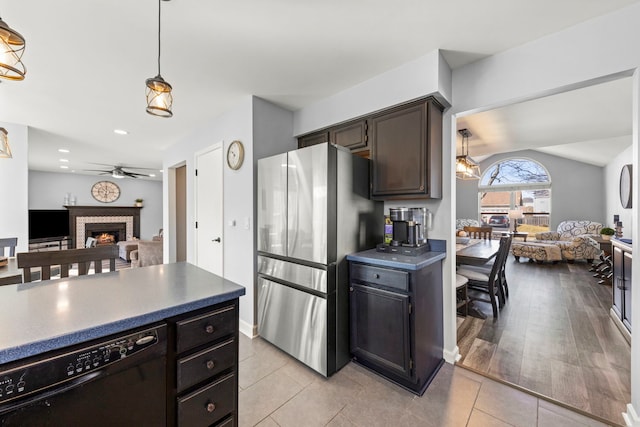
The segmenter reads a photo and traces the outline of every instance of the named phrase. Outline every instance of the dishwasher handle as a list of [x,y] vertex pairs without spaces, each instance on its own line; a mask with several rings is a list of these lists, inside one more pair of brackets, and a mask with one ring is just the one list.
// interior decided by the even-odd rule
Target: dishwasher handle
[[52,388],[37,391],[30,396],[26,396],[25,398],[13,401],[1,406],[0,407],[0,415],[5,414],[3,413],[14,411],[22,407],[30,405],[39,401],[47,399],[55,395],[63,393],[81,386],[103,375],[104,370],[98,370],[76,378],[68,382],[65,382]]

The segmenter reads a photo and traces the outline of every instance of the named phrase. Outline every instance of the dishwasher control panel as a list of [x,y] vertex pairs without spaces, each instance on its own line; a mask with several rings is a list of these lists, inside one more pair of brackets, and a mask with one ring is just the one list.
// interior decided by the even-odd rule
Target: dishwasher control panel
[[[11,400],[73,380],[86,375],[151,348],[161,340],[165,340],[166,327],[162,326],[143,330],[96,344],[75,348],[63,353],[57,352],[49,357],[37,356],[37,360],[27,359],[21,364],[8,364],[9,368],[5,370],[0,366],[0,405]],[[166,353],[166,349],[161,349],[162,354]]]

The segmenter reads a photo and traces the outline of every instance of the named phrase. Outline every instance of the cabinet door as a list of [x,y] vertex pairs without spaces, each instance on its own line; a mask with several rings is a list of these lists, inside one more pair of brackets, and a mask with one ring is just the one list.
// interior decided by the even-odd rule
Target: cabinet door
[[349,149],[353,151],[356,150],[360,151],[361,149],[366,148],[368,144],[367,127],[367,120],[360,120],[360,121],[348,123],[331,129],[330,136],[331,142]]
[[612,295],[612,307],[615,313],[622,319],[623,307],[623,298],[624,277],[623,262],[623,251],[617,247],[613,247],[613,272]]
[[351,322],[350,345],[352,354],[358,358],[365,360],[402,377],[411,378],[410,329],[409,296],[353,283],[350,288],[350,317]]
[[302,148],[330,141],[329,136],[329,131],[323,131],[303,136],[298,139],[298,148]]
[[442,117],[440,108],[430,99],[375,116],[370,120],[372,165],[371,172],[371,193],[373,198],[384,199],[441,198],[441,175]]
[[631,268],[632,260],[632,254],[629,252],[623,252],[623,269],[624,275],[623,290],[624,294],[623,298],[624,304],[624,308],[622,320],[625,326],[631,331],[632,313],[632,299],[631,295],[632,285],[632,272]]

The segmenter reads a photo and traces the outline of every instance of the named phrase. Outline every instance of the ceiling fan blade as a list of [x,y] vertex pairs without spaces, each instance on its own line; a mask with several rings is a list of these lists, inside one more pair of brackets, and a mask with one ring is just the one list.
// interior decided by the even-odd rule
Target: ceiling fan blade
[[140,167],[124,165],[118,165],[117,167],[121,168],[139,170],[157,170],[160,168],[154,168]]
[[107,170],[84,170],[82,171],[87,171],[98,172],[111,173],[111,171]]

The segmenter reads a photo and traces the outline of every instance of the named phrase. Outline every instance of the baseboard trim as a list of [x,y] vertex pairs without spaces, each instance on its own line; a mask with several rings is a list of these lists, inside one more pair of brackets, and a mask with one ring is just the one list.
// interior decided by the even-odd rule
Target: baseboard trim
[[631,403],[627,404],[627,412],[622,414],[626,425],[628,427],[640,427],[640,418],[633,407],[634,406]]
[[239,331],[248,337],[252,339],[256,337],[257,335],[257,325],[252,325],[246,322],[241,319],[239,319]]
[[444,359],[447,363],[454,364],[461,359],[461,356],[459,352],[459,348],[457,345],[451,350],[445,350],[443,351],[443,355]]

